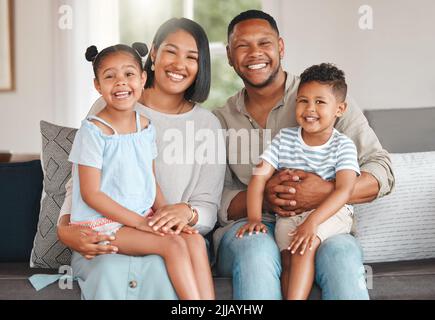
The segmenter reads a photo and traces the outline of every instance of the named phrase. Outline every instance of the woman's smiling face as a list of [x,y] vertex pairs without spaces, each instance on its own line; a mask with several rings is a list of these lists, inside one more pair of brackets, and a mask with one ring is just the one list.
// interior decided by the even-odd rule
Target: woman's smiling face
[[199,54],[197,45],[193,36],[187,32],[181,29],[168,35],[157,50],[154,47],[151,52],[152,59],[155,67],[155,81],[154,86],[169,94],[183,94],[194,82],[198,73],[198,66]]

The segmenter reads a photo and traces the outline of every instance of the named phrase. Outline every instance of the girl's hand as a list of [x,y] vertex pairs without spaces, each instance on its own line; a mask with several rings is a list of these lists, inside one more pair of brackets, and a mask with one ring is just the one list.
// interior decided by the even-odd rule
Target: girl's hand
[[94,258],[99,255],[118,253],[118,248],[114,246],[110,245],[104,245],[99,243],[106,241],[110,242],[115,240],[115,236],[104,235],[100,235],[95,231],[91,229],[78,226],[62,225],[58,225],[58,236],[61,242],[73,250],[79,253],[87,259],[89,260]]
[[303,255],[307,249],[312,250],[314,242],[317,236],[317,228],[319,227],[308,218],[293,232],[288,234],[294,238],[288,248],[294,255],[300,247],[300,254]]
[[256,234],[260,233],[258,232],[267,233],[267,227],[262,222],[258,221],[253,221],[255,222],[249,222],[244,225],[240,228],[236,234],[237,239],[238,238],[242,238],[245,232],[249,232],[249,235],[253,235],[251,234],[255,231]]
[[173,229],[175,234],[180,234],[186,225],[187,225],[192,213],[191,209],[184,203],[178,203],[164,206],[160,208],[150,217],[148,221],[151,228],[155,231],[159,230],[159,231],[168,233]]

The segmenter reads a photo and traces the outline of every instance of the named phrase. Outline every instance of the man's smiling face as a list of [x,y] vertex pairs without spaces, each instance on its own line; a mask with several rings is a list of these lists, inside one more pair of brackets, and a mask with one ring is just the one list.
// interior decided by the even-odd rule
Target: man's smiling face
[[258,88],[265,87],[275,79],[281,67],[280,59],[282,58],[284,51],[284,46],[283,41],[271,26],[268,21],[261,19],[249,19],[236,24],[229,38],[229,43],[227,49],[227,53],[230,64],[242,79],[246,85]]

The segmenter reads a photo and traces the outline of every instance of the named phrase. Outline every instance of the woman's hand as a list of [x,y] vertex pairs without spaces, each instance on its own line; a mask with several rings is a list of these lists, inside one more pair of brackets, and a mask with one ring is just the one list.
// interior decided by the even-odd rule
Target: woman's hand
[[199,232],[198,230],[188,225],[185,225],[182,230],[183,233],[192,234],[198,234]]
[[184,203],[178,203],[164,206],[158,209],[149,219],[149,226],[155,231],[161,230],[162,232],[167,233],[174,229],[174,234],[180,234],[184,228],[184,227],[188,225],[188,221],[192,215],[192,210]]
[[240,228],[236,234],[237,239],[238,238],[242,238],[245,232],[248,232],[250,236],[251,235],[252,235],[255,230],[256,235],[257,234],[260,232],[265,233],[267,233],[267,227],[260,221],[252,221],[254,222],[249,222],[244,225]]
[[[87,259],[89,260],[94,258],[99,255],[118,253],[118,248],[111,245],[104,245],[98,243],[105,241],[115,241],[115,236],[100,235],[95,231],[89,228],[85,228],[76,226],[65,225],[65,222],[58,225],[58,236],[61,242],[73,250],[79,253]],[[62,217],[64,220],[66,217]]]
[[287,249],[291,251],[291,254],[295,254],[300,247],[300,254],[303,255],[307,249],[312,250],[315,240],[317,236],[317,231],[318,225],[313,222],[308,218],[294,231],[288,235],[293,236],[293,240]]
[[[164,237],[165,233],[159,230],[155,231],[149,224],[150,217],[144,217],[142,222],[137,226],[136,225],[136,229],[141,231],[146,232],[153,233]],[[173,232],[171,229],[170,232],[166,232],[172,234]]]

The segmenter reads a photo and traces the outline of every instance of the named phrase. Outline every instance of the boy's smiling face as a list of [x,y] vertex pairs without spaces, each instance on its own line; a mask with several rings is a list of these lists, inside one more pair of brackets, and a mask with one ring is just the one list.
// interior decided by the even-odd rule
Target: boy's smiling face
[[341,117],[346,109],[346,103],[343,101],[338,101],[336,96],[333,91],[332,86],[328,84],[323,84],[316,81],[312,81],[303,84],[298,90],[298,93],[296,101],[296,119],[298,123],[303,129],[305,133],[314,135],[320,137],[324,136],[328,139],[332,131],[337,117]]

